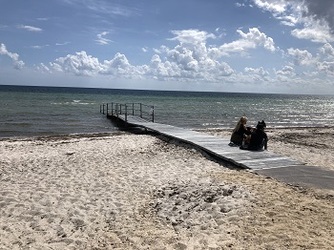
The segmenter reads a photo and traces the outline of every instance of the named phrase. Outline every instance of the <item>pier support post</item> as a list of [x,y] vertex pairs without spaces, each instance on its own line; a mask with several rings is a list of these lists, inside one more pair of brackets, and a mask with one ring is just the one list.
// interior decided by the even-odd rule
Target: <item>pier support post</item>
[[127,123],[128,110],[127,112],[128,108],[127,110],[127,104],[125,104],[125,120]]
[[155,113],[154,106],[151,106],[150,112],[151,116],[151,121],[154,122],[155,118],[154,120],[155,116]]

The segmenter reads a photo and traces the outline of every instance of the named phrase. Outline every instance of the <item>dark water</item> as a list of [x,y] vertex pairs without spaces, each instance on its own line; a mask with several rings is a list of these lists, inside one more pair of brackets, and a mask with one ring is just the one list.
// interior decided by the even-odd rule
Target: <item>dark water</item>
[[68,88],[36,87],[6,86],[0,85],[0,137],[17,136],[27,136],[61,134],[78,133],[111,132],[117,130],[109,120],[99,112],[100,104],[110,102],[128,103],[137,102],[155,106],[155,118],[156,122],[164,123],[186,128],[195,129],[218,128],[222,127],[226,128],[233,127],[240,116],[245,114],[249,119],[249,125],[255,125],[257,121],[264,119],[270,127],[320,126],[332,126],[334,119],[334,96],[259,94],[188,92],[127,90]]

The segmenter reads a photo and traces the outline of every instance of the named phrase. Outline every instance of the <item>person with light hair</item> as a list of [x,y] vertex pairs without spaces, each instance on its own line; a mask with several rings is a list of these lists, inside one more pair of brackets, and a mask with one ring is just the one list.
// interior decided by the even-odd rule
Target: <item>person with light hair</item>
[[246,116],[242,116],[239,120],[237,124],[232,133],[229,145],[232,146],[241,146],[243,142],[243,140],[247,138],[247,136],[251,134],[251,130],[246,127],[247,119],[247,117]]

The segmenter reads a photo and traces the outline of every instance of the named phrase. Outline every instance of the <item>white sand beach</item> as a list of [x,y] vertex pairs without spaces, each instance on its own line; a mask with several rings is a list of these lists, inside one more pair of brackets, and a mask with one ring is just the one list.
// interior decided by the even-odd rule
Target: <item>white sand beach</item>
[[[115,134],[82,135],[36,138],[13,138],[0,140],[0,249],[186,249],[334,249],[334,194],[328,190],[302,189],[242,170],[232,170],[205,157],[197,151],[191,148],[163,141],[152,135],[122,133]],[[333,162],[332,129],[274,130],[268,132],[270,137],[269,150],[288,155],[312,165],[320,165],[328,169],[334,169]],[[228,135],[229,131],[209,131],[219,136]]]

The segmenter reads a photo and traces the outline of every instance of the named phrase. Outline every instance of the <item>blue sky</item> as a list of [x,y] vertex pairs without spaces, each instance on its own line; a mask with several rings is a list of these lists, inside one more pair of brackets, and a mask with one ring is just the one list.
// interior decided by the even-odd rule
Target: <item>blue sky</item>
[[329,0],[177,0],[162,1],[154,0],[0,0],[0,84],[19,85],[118,88],[177,90],[235,92],[334,94],[334,1]]

